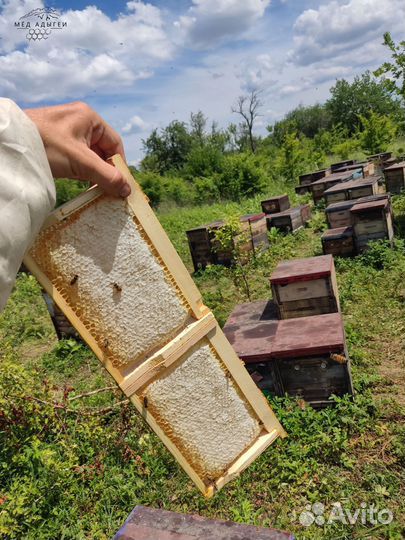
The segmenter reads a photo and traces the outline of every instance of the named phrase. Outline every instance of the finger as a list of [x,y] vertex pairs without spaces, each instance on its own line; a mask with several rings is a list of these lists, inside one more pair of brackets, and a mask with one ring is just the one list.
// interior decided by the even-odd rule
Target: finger
[[124,148],[122,140],[119,134],[108,124],[100,117],[98,115],[98,123],[93,130],[90,146],[96,148],[103,153],[106,158],[118,153],[126,160]]
[[121,197],[126,197],[131,193],[131,188],[122,175],[116,168],[106,162],[84,144],[83,143],[77,155],[72,158],[75,162],[72,168],[76,171],[76,175],[78,179],[93,182],[100,186],[105,192],[111,195]]

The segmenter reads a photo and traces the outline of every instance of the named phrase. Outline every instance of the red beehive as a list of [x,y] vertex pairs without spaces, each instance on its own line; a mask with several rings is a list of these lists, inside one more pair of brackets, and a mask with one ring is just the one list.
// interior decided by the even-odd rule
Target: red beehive
[[329,255],[284,261],[278,264],[270,279],[274,300],[278,306],[280,318],[285,319],[335,312],[339,311],[339,301],[333,257]]
[[284,393],[301,398],[315,407],[322,407],[330,404],[330,396],[334,394],[339,396],[353,392],[350,373],[350,364],[346,348],[342,318],[340,313],[333,313],[321,315],[280,321],[277,332],[272,344],[272,356],[276,362],[280,384]]

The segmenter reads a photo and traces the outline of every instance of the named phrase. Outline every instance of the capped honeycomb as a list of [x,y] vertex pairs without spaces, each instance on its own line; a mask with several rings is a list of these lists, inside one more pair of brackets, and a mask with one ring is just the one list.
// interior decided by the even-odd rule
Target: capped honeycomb
[[131,362],[140,361],[168,342],[183,329],[190,320],[190,310],[168,271],[149,242],[143,230],[126,201],[102,195],[62,221],[52,225],[41,232],[31,250],[30,254],[77,315],[115,366],[122,366]]
[[229,373],[205,338],[186,353],[174,367],[143,390],[142,397],[148,410],[169,437],[177,446],[197,473],[205,480],[214,479],[226,471],[235,459],[255,441],[261,431],[258,419],[248,403],[235,384]]

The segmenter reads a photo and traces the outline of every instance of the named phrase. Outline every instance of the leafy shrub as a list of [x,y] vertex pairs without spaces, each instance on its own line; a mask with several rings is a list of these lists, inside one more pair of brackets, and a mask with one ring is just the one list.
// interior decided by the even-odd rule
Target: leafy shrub
[[225,156],[223,161],[222,172],[214,176],[220,195],[224,198],[232,200],[239,200],[243,197],[247,196],[251,196],[263,190],[266,184],[264,172],[256,163],[253,156],[245,154],[238,154],[234,155],[229,155]]

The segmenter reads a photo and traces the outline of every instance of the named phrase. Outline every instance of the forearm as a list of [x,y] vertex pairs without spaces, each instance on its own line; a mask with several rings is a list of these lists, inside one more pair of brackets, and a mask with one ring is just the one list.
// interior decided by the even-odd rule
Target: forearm
[[21,109],[11,101],[6,99],[0,99],[0,310],[3,308],[11,291],[17,272],[26,251],[38,233],[46,217],[52,209],[55,203],[55,188],[53,179],[42,140],[35,125]]

